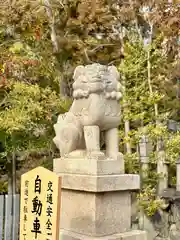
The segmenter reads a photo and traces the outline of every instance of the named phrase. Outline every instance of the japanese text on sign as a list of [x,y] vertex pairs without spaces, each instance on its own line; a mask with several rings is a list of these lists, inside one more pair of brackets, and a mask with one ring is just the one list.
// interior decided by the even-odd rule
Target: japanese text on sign
[[21,206],[20,229],[20,240],[59,240],[59,229],[60,207],[60,201],[61,179],[54,173],[42,167],[38,167],[23,175],[21,179]]

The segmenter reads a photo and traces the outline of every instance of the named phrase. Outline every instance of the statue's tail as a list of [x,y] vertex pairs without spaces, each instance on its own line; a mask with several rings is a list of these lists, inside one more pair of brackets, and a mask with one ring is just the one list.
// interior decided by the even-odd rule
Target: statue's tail
[[82,132],[79,121],[78,121],[77,117],[72,114],[73,113],[67,112],[69,113],[59,115],[57,122],[54,126],[54,131],[55,129],[56,136],[53,140],[55,144],[60,151],[61,156],[65,156],[64,155],[69,153],[76,149],[80,142],[82,137]]

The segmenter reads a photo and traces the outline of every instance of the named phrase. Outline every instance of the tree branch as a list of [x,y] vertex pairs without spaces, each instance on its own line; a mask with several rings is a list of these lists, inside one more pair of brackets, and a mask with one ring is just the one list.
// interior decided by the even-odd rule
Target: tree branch
[[58,52],[59,49],[58,44],[56,33],[55,28],[55,22],[52,9],[50,4],[49,0],[44,0],[44,4],[47,14],[48,17],[50,22],[51,34],[51,39],[54,49],[55,52]]

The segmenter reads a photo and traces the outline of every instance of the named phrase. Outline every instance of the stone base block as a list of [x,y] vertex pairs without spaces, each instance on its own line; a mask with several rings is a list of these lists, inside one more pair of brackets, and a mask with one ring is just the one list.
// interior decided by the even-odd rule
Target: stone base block
[[[65,240],[93,240],[97,239],[108,240],[116,240],[120,239],[127,240],[144,240],[144,238],[136,238],[136,235],[132,235],[130,231],[131,229],[131,190],[137,190],[140,186],[140,180],[139,175],[127,174],[123,174],[124,170],[124,163],[123,158],[121,154],[118,155],[123,159],[118,159],[114,160],[110,159],[104,159],[78,158],[73,154],[74,158],[54,159],[54,172],[62,177],[61,206],[61,214],[60,225],[64,232],[61,232],[62,239]],[[79,234],[79,239],[76,235],[72,235],[70,233],[74,234],[75,233]],[[122,233],[121,236],[117,234]]]
[[140,179],[139,175],[131,174],[108,175],[103,175],[97,176],[78,174],[57,174],[61,176],[62,176],[62,188],[64,189],[68,189],[81,191],[94,192],[101,193],[99,192],[122,191],[128,191],[135,190],[139,189],[140,185]]
[[92,237],[85,235],[83,235],[67,231],[63,230],[61,230],[60,233],[60,239],[58,240],[147,240],[147,236],[145,231],[142,231],[136,230],[123,233],[112,235],[100,237]]
[[94,158],[86,158],[80,157],[72,158],[74,157],[68,158],[62,158],[54,159],[54,165],[53,163],[54,168],[54,172],[58,174],[65,174],[63,173],[70,174],[74,174],[92,175],[96,175],[100,176],[101,175],[122,174],[124,173],[124,161],[123,156],[120,152],[116,160],[108,159],[104,159],[98,160]]
[[89,192],[77,191],[62,189],[61,208],[61,217],[60,224],[61,228],[70,231],[86,235],[99,237],[116,233],[130,231],[131,225],[131,195],[129,191],[115,192],[93,193]]

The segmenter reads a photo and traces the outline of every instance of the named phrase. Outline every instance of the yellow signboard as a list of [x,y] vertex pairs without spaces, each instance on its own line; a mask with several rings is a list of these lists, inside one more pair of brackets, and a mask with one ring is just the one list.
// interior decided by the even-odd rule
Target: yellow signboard
[[61,188],[61,178],[54,173],[42,167],[38,167],[22,175],[21,180],[21,201],[20,224],[20,240],[59,240],[59,228],[60,210]]

